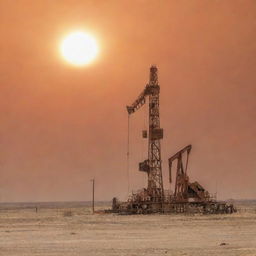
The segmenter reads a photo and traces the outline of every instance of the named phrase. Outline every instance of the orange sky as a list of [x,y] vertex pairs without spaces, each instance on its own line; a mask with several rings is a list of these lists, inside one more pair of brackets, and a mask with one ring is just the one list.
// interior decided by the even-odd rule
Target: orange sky
[[[189,171],[191,180],[197,180],[213,194],[217,190],[219,198],[256,198],[256,186],[255,132],[256,58],[256,0],[214,0],[126,1],[24,0],[4,1],[0,0],[0,90],[0,123],[0,201],[24,201],[89,200],[91,189],[90,178],[96,177],[96,200],[108,200],[117,195],[124,199],[127,194],[126,163],[127,116],[125,106],[133,101],[143,89],[148,80],[149,66],[155,63],[159,69],[161,112],[161,124],[164,129],[164,139],[162,143],[164,187],[168,188],[167,158],[189,143],[193,145],[190,161]],[[100,44],[101,54],[92,65],[82,68],[72,67],[61,59],[58,47],[62,37],[77,29],[87,30],[96,36]],[[131,117],[131,154],[130,185],[133,190],[146,186],[146,175],[137,171],[138,162],[146,158],[146,142],[141,140],[141,131],[145,126],[144,121],[147,111],[145,107]]]

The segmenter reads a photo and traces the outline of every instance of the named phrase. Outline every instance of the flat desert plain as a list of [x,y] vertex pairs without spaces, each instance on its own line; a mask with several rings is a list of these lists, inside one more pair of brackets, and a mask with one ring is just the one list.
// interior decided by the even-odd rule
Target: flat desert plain
[[37,211],[32,207],[0,207],[0,256],[33,256],[69,256],[73,255],[86,256],[133,256],[142,255],[205,256],[239,256],[256,256],[256,205],[252,204],[238,205],[238,212],[231,215],[131,215],[123,216],[112,214],[91,214],[89,206],[83,206],[39,207]]

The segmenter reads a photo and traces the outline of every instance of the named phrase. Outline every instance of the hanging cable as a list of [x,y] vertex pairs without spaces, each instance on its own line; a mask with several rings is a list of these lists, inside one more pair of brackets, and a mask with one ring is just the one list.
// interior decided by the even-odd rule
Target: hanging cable
[[127,193],[129,197],[130,189],[129,171],[130,165],[130,116],[128,113],[128,125],[127,129],[128,127],[127,142]]

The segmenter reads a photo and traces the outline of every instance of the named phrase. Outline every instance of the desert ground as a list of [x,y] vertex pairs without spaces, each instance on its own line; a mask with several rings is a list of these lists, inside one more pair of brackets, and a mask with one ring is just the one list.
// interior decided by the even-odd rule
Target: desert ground
[[[16,207],[7,205],[0,205],[0,256],[15,256],[19,255],[30,256],[34,255],[41,256],[67,256],[71,255],[92,256],[125,256],[150,255],[205,256],[232,256],[256,256],[256,203],[250,203],[237,205],[238,212],[231,215],[128,215],[124,216],[113,214],[91,214],[90,206],[83,204],[71,204],[67,205],[63,204],[49,207],[45,205],[39,205],[37,211],[34,205]],[[103,208],[102,204],[96,208]]]

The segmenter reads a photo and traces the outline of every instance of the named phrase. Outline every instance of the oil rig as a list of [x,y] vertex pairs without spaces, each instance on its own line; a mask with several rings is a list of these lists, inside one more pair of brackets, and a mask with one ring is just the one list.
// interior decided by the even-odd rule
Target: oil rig
[[176,169],[175,188],[173,193],[169,190],[164,190],[163,184],[161,150],[161,141],[163,138],[163,130],[160,125],[159,99],[160,89],[158,82],[158,70],[156,66],[151,66],[150,69],[149,81],[145,88],[135,101],[126,108],[129,116],[141,108],[146,102],[148,96],[149,119],[148,124],[148,130],[143,130],[142,137],[148,139],[148,158],[139,164],[139,170],[147,174],[147,188],[144,188],[130,195],[127,201],[121,203],[115,196],[113,199],[111,212],[122,214],[140,214],[163,213],[200,213],[207,214],[232,213],[236,211],[233,205],[226,202],[218,201],[198,182],[190,182],[187,170],[189,157],[192,147],[190,144],[169,158],[169,182],[172,183],[172,166],[176,163]]

